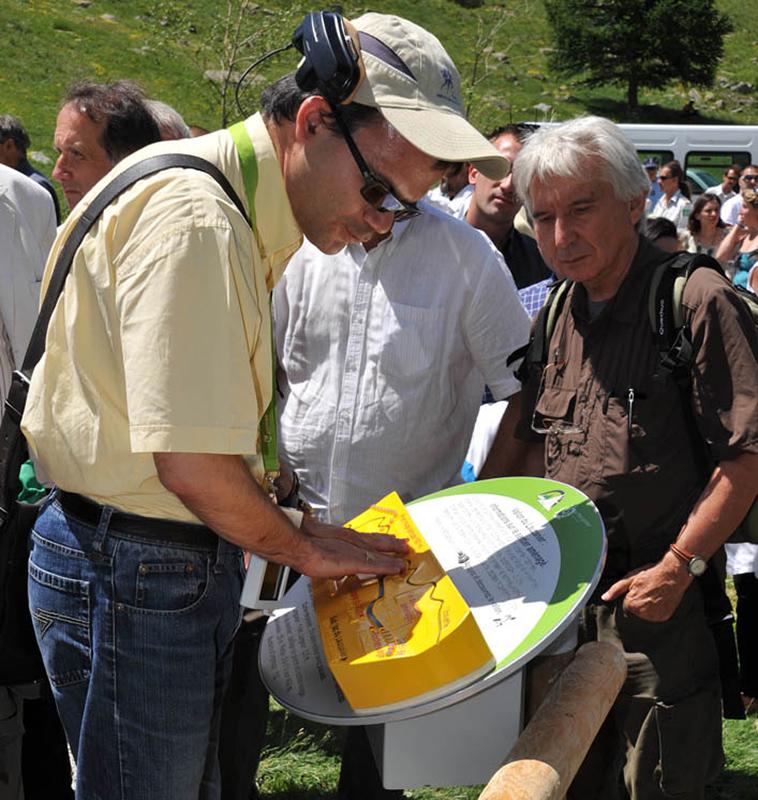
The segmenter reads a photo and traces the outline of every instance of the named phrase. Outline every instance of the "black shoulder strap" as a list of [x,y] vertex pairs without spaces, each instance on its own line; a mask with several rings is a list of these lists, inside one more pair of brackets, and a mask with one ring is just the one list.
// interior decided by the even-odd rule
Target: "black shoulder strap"
[[680,399],[683,418],[690,432],[694,446],[694,454],[705,480],[714,468],[709,449],[699,430],[692,403],[691,388],[692,383],[691,372],[693,353],[690,327],[684,316],[682,300],[685,286],[694,271],[701,267],[713,269],[724,274],[718,261],[704,254],[678,253],[672,258],[664,261],[655,268],[649,288],[648,306],[650,321],[659,357],[658,372],[660,377],[671,376],[675,382]]
[[697,268],[704,267],[723,273],[719,262],[705,254],[677,253],[673,257],[662,262],[656,266],[650,281],[648,300],[648,308],[649,318],[659,356],[659,363],[662,373],[671,375],[679,382],[689,383],[689,371],[692,358],[692,349],[689,329],[685,319],[682,301],[685,286],[691,275]]
[[173,154],[169,153],[149,157],[129,167],[114,178],[92,201],[70,233],[57,259],[21,368],[17,370],[23,380],[29,381],[33,370],[43,353],[48,323],[63,288],[75,254],[86,235],[108,205],[122,193],[138,181],[162,170],[175,167],[195,169],[207,173],[216,180],[246,220],[250,221],[244,206],[226,177],[215,165],[202,158],[186,154]]
[[244,206],[227,179],[215,165],[199,157],[182,154],[161,154],[146,159],[126,169],[112,180],[93,200],[73,228],[58,258],[21,367],[14,371],[0,427],[0,522],[4,522],[18,491],[18,471],[21,462],[27,457],[25,443],[20,431],[20,422],[25,406],[32,371],[44,352],[46,333],[50,318],[63,288],[74,256],[84,237],[108,205],[120,194],[139,180],[164,169],[176,167],[196,169],[207,173],[217,181],[246,220],[250,222]]
[[559,317],[562,312],[569,290],[573,284],[571,280],[565,279],[556,282],[550,288],[544,304],[537,314],[528,344],[511,353],[505,363],[509,366],[523,356],[523,360],[515,375],[522,384],[526,382],[533,366],[543,367],[547,363],[549,343]]

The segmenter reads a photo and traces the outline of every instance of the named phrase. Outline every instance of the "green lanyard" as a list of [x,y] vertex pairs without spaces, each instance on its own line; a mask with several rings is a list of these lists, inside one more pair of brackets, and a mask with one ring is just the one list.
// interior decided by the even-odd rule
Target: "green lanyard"
[[[266,489],[270,492],[273,488],[273,480],[279,472],[276,400],[276,352],[274,338],[273,318],[271,318],[272,374],[272,396],[271,401],[259,423],[259,437],[261,454],[266,475]],[[251,223],[255,230],[255,194],[258,182],[258,165],[253,145],[243,121],[228,128],[240,158]],[[269,297],[269,310],[271,313],[271,297]]]

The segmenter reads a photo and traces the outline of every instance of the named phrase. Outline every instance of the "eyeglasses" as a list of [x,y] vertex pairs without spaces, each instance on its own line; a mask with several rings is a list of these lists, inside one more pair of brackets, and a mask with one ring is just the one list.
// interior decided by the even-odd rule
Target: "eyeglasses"
[[674,178],[674,176],[672,175],[658,175],[658,181],[662,181]]
[[726,179],[732,182],[736,182],[739,180],[739,176],[735,175],[725,175]]
[[746,181],[754,181],[758,180],[758,174],[744,174],[740,177]]
[[332,106],[333,113],[341,132],[360,171],[364,182],[360,191],[362,196],[367,203],[377,210],[384,213],[393,213],[395,221],[405,220],[420,214],[420,209],[413,203],[407,203],[396,197],[390,188],[371,171],[353,139],[339,110],[336,106]]

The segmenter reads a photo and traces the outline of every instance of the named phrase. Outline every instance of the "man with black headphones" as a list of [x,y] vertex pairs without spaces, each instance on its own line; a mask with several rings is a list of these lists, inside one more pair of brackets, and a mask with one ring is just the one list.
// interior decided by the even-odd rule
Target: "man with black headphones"
[[349,27],[337,14],[312,14],[295,33],[295,44],[305,55],[296,76],[283,79],[264,93],[262,114],[200,139],[156,144],[126,159],[78,203],[54,245],[43,283],[44,291],[62,245],[99,190],[129,167],[162,152],[199,156],[220,169],[222,181],[195,169],[171,168],[139,180],[108,206],[78,248],[63,292],[49,323],[46,351],[33,376],[22,426],[38,465],[58,487],[36,521],[30,565],[30,604],[38,640],[77,767],[77,798],[179,799],[219,797],[217,752],[218,722],[232,639],[239,622],[243,549],[311,576],[401,572],[406,545],[388,537],[367,536],[284,512],[272,503],[271,430],[261,423],[274,393],[269,294],[304,234],[325,253],[388,231],[396,218],[418,212],[414,204],[453,162],[468,161],[495,179],[507,173],[508,163],[464,118],[458,73],[439,42],[424,29],[396,17],[369,13]]

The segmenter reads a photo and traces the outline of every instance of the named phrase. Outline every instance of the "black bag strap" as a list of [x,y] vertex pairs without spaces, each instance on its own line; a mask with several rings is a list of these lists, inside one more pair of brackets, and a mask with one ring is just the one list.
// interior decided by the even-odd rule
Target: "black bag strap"
[[20,431],[20,424],[25,406],[32,372],[44,352],[47,327],[56,304],[63,290],[75,253],[86,235],[107,206],[124,191],[141,179],[168,168],[188,168],[205,172],[215,179],[250,225],[250,220],[244,205],[223,173],[213,164],[202,158],[185,154],[168,153],[147,158],[127,168],[112,180],[93,200],[72,229],[58,257],[20,369],[14,371],[0,428],[0,522],[4,521],[17,492],[20,451],[24,444]]
[[553,284],[550,288],[544,303],[536,318],[528,344],[511,353],[505,362],[509,366],[523,356],[523,360],[515,375],[522,384],[526,383],[533,366],[543,367],[547,363],[549,342],[558,320],[573,282],[567,279],[563,279]]
[[651,278],[648,297],[648,314],[655,341],[655,345],[659,355],[659,368],[663,375],[670,375],[678,382],[688,386],[690,380],[690,370],[693,352],[689,327],[684,317],[684,311],[682,302],[685,285],[694,271],[701,267],[713,269],[723,275],[723,271],[718,261],[704,254],[679,253],[657,265]]
[[138,181],[165,169],[176,167],[194,169],[205,172],[216,180],[249,224],[250,220],[243,204],[226,177],[214,164],[197,156],[169,153],[152,156],[129,167],[113,179],[93,200],[75,225],[57,259],[20,371],[22,380],[29,382],[33,370],[43,354],[48,323],[63,288],[75,254],[86,235],[108,205],[122,193]]
[[685,286],[694,271],[701,267],[713,269],[723,275],[723,271],[718,261],[704,254],[679,253],[657,265],[651,278],[648,297],[648,313],[658,355],[657,373],[659,378],[672,377],[679,395],[683,419],[689,431],[699,469],[705,480],[712,473],[713,463],[708,446],[698,427],[692,403],[692,378],[691,374],[693,351],[690,326],[684,315],[683,296]]

